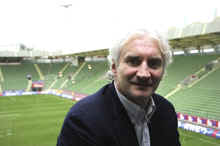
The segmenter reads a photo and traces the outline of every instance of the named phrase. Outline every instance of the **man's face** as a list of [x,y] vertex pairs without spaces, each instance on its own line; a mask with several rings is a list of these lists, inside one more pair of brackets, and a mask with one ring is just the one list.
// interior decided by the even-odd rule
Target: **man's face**
[[121,52],[118,64],[113,63],[112,70],[115,76],[115,82],[117,87],[120,92],[130,100],[139,105],[143,104],[144,100],[148,99],[154,92],[157,88],[163,75],[164,71],[164,61],[156,41],[146,36],[142,37],[138,37],[130,39],[121,49]]

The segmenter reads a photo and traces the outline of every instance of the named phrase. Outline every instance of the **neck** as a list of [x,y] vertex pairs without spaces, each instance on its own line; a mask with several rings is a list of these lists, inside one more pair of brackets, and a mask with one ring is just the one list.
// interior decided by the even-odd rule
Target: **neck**
[[151,97],[140,97],[140,99],[135,100],[132,98],[127,97],[127,99],[131,101],[136,104],[142,108],[145,108],[149,106],[151,102],[151,99],[150,101]]

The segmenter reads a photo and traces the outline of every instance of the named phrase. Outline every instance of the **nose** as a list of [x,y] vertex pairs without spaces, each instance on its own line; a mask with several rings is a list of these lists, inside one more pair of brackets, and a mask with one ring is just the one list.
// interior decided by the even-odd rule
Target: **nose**
[[137,73],[137,77],[141,78],[142,79],[146,79],[150,78],[151,74],[147,64],[146,63],[142,63],[138,68]]

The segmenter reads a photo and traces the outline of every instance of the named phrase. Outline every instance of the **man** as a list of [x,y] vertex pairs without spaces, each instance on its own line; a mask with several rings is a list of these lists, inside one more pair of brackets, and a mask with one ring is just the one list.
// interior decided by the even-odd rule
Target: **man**
[[94,94],[80,101],[73,106],[65,119],[61,132],[58,138],[57,146],[180,146],[179,135],[177,129],[177,117],[174,108],[170,102],[155,92],[163,76],[166,66],[171,62],[171,55],[167,41],[157,33],[144,30],[139,30],[129,35],[114,47],[110,49],[110,54],[109,59],[111,63],[111,70],[115,79],[112,83],[105,86]]

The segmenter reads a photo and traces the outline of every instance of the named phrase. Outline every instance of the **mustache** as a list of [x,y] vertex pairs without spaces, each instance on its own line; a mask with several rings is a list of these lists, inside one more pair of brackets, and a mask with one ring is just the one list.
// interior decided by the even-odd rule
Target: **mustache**
[[154,83],[150,80],[133,80],[135,81],[131,81],[131,83],[136,85],[143,86],[152,86],[153,84]]

